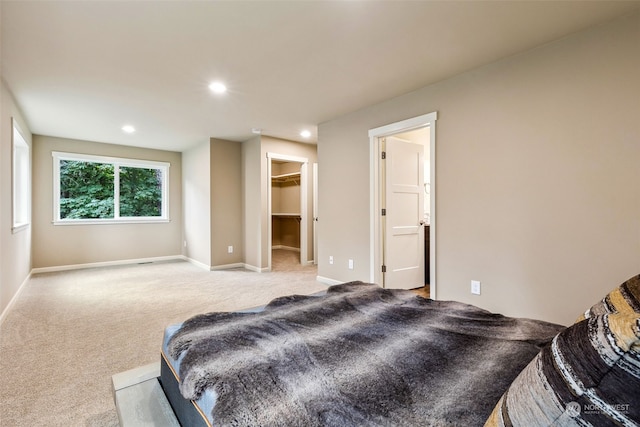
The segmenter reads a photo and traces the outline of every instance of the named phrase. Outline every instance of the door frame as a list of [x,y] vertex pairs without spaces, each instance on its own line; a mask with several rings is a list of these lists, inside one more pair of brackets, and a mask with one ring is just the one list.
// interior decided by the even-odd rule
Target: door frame
[[272,160],[300,163],[300,213],[301,217],[300,224],[300,262],[303,266],[308,263],[308,225],[308,208],[307,195],[308,191],[307,186],[308,179],[307,175],[308,171],[308,158],[268,152],[266,153],[267,161],[267,211],[268,219],[267,224],[268,234],[268,246],[269,244],[267,270],[271,272],[272,266],[272,244],[273,240],[272,231],[272,187],[271,183],[272,171]]
[[436,299],[437,276],[436,271],[436,208],[435,203],[436,195],[436,132],[437,111],[431,113],[415,117],[368,130],[368,134],[370,141],[370,264],[370,280],[374,283],[383,284],[382,262],[384,249],[383,244],[383,224],[381,217],[382,198],[384,186],[382,182],[381,139],[385,137],[426,127],[430,128],[430,260],[430,298]]
[[317,226],[318,222],[318,163],[312,163],[312,205],[312,218],[313,224],[312,228],[313,250],[313,264],[316,265],[318,264],[318,256],[317,258],[318,250]]

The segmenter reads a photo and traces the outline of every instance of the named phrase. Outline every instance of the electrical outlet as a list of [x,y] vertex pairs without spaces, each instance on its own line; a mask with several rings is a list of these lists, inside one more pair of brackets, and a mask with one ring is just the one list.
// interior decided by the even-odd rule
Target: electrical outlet
[[471,283],[471,293],[476,295],[480,295],[481,293],[481,283],[480,281],[472,280]]
[[228,253],[231,254],[233,253],[233,246],[229,245],[231,246],[228,246]]
[[348,262],[348,268],[351,270],[355,269],[354,268],[354,263],[353,259],[349,259]]
[[334,262],[334,260],[333,256],[329,256],[329,263],[331,266]]

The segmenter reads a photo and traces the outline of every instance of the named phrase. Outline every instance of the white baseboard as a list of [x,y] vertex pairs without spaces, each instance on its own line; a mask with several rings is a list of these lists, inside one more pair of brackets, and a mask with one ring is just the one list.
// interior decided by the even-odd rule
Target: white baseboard
[[321,276],[316,276],[316,280],[322,283],[329,285],[336,285],[340,284],[345,283],[345,282]]
[[104,267],[135,264],[179,260],[183,260],[186,258],[181,255],[175,255],[173,256],[155,257],[147,258],[123,260],[112,261],[92,263],[68,265],[48,267],[36,268],[32,269],[31,274],[75,270],[100,267]]
[[30,272],[19,287],[16,292],[11,299],[0,315],[0,324],[1,326],[10,310],[17,300],[19,296],[25,287],[26,283],[28,282],[31,277],[32,273]]
[[225,270],[239,268],[246,268],[244,263],[235,263],[231,264],[211,266],[210,270],[212,271]]
[[196,260],[183,255],[182,258],[184,260],[196,266],[205,270],[209,271],[211,270],[211,266]]
[[247,264],[243,264],[244,268],[248,270],[260,273],[267,272],[271,271],[270,270],[269,268],[263,268]]
[[222,265],[210,266],[206,264],[188,257],[182,255],[181,259],[182,259],[208,271],[218,271],[239,268],[244,268],[251,271],[258,272],[264,272],[269,270],[265,268],[260,268],[255,266],[244,263],[235,263]]

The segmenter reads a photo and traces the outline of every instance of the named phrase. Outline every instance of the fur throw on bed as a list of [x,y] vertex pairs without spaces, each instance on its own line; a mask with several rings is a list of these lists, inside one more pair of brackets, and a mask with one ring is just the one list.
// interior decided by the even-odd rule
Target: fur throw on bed
[[187,321],[169,342],[169,353],[175,360],[182,356],[180,368],[181,392],[186,399],[197,399],[205,389],[213,390],[218,399],[212,413],[214,425],[293,426],[481,426],[511,382],[548,341],[563,328],[558,325],[525,319],[507,318],[466,304],[425,299],[410,291],[390,290],[358,281],[331,287],[325,296],[290,296],[274,300],[260,313],[212,313],[197,316]]

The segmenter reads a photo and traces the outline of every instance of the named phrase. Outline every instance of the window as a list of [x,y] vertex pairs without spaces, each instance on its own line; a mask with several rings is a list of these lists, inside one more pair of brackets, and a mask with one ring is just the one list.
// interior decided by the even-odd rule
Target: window
[[54,224],[114,223],[112,222],[159,222],[168,221],[168,181],[169,163],[56,152],[53,152],[54,170]]
[[30,156],[29,147],[15,119],[12,119],[12,137],[13,153],[12,172],[13,224],[12,228],[14,233],[28,226],[30,222]]

